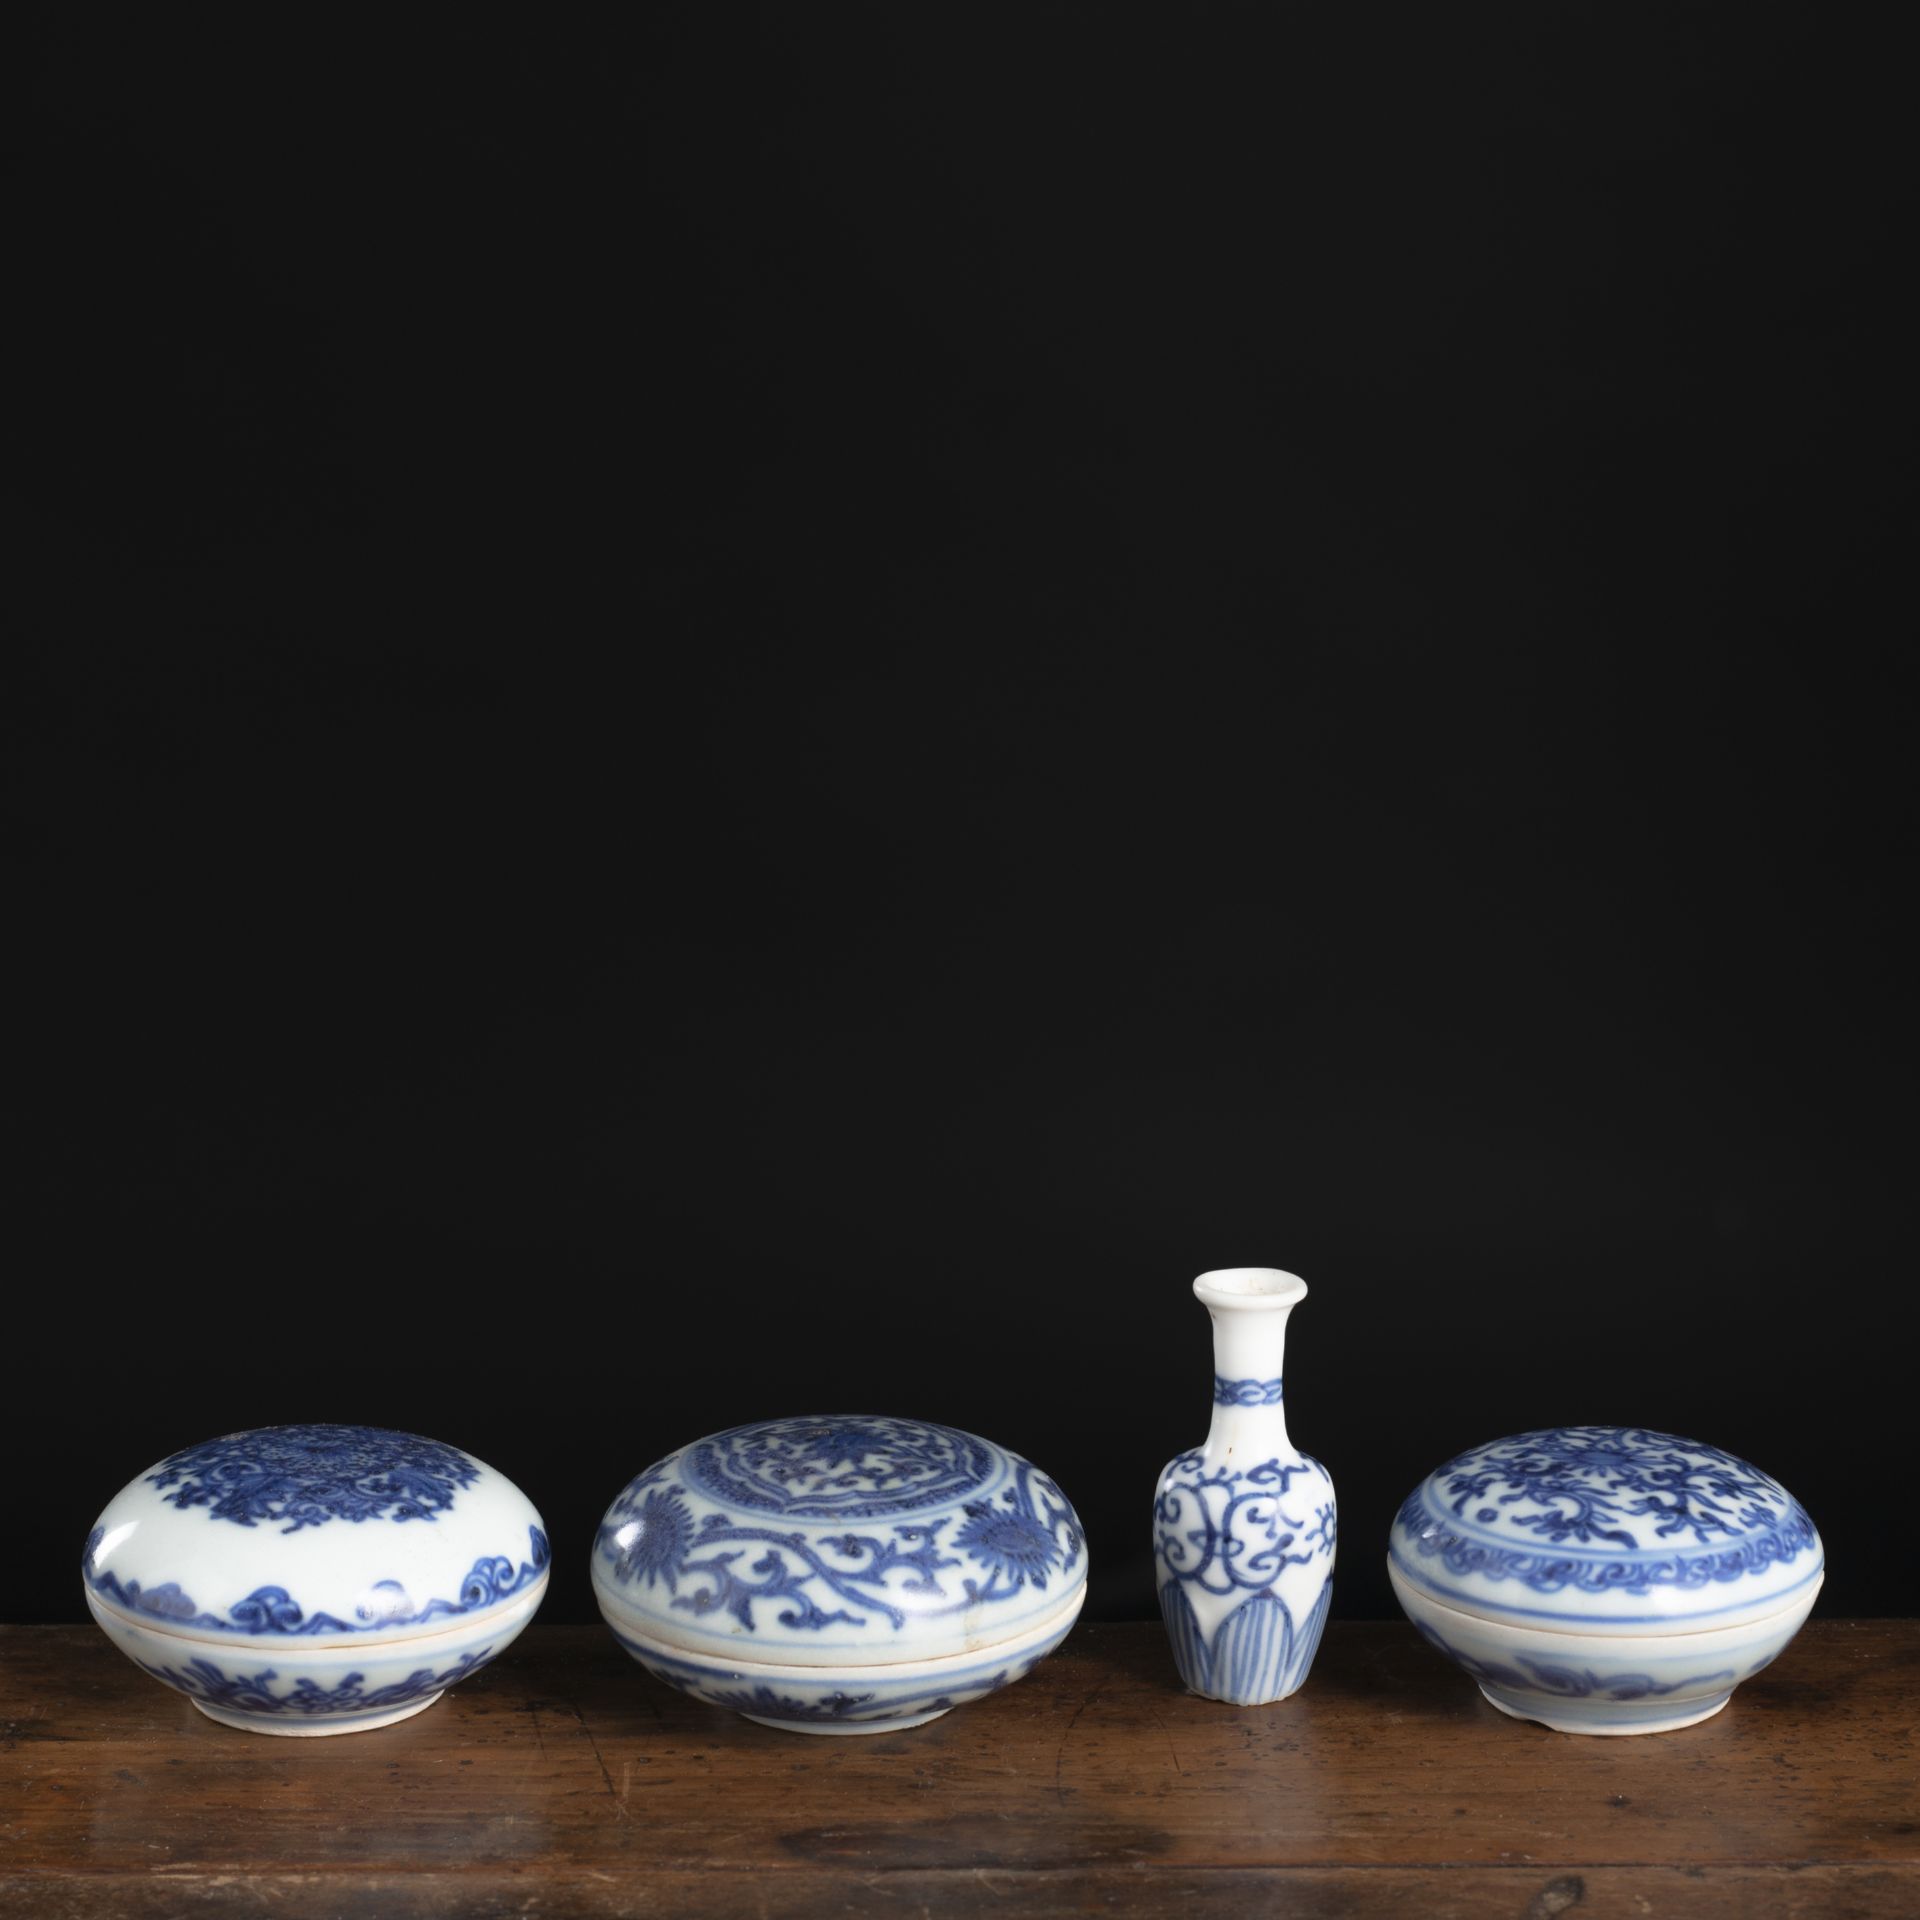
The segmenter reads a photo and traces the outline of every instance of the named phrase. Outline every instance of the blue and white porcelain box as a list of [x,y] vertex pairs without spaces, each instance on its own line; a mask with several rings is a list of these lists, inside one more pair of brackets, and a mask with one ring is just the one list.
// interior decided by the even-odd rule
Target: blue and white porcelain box
[[325,1735],[379,1727],[423,1710],[448,1686],[487,1665],[529,1622],[546,1590],[550,1554],[540,1516],[514,1483],[459,1448],[418,1436],[363,1426],[293,1425],[232,1434],[173,1453],[129,1483],[103,1511],[86,1544],[82,1576],[92,1616],[122,1651],[213,1719],[241,1729],[281,1735]]
[[1429,1475],[1404,1502],[1391,1530],[1388,1575],[1415,1627],[1474,1678],[1495,1708],[1567,1732],[1622,1734],[1668,1731],[1708,1718],[1724,1706],[1736,1686],[1779,1656],[1808,1615],[1824,1579],[1824,1546],[1808,1514],[1778,1481],[1720,1448],[1641,1427],[1575,1426],[1527,1432],[1468,1450]]
[[660,1681],[764,1724],[808,1733],[861,1734],[911,1728],[1023,1676],[1066,1637],[1086,1597],[1087,1559],[1083,1530],[1065,1494],[1032,1463],[966,1431],[922,1421],[868,1415],[769,1420],[710,1436],[673,1453],[632,1480],[609,1507],[593,1547],[592,1578],[599,1606],[622,1646]]

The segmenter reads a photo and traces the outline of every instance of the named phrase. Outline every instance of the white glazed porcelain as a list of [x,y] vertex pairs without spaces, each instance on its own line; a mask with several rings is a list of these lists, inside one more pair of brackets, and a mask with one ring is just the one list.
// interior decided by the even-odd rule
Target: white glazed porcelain
[[1086,1593],[1084,1582],[1074,1589],[1057,1612],[1009,1641],[929,1660],[839,1666],[694,1655],[676,1643],[620,1627],[614,1614],[607,1615],[622,1646],[654,1677],[711,1705],[729,1708],[756,1722],[784,1730],[833,1735],[899,1731],[921,1725],[959,1705],[993,1692],[1028,1673],[1062,1642],[1079,1615]]
[[1159,1601],[1179,1671],[1189,1687],[1205,1696],[1242,1705],[1285,1699],[1304,1683],[1321,1638],[1330,1605],[1337,1530],[1335,1492],[1325,1468],[1291,1444],[1285,1421],[1282,1364],[1287,1317],[1308,1291],[1299,1277],[1273,1269],[1247,1268],[1203,1272],[1192,1285],[1214,1323],[1213,1420],[1204,1446],[1176,1457],[1163,1471],[1156,1491],[1154,1540]]
[[182,1449],[129,1483],[102,1513],[87,1542],[82,1578],[92,1616],[128,1657],[225,1725],[277,1735],[312,1736],[370,1729],[424,1711],[444,1688],[487,1664],[521,1631],[545,1595],[550,1554],[540,1516],[514,1483],[458,1448],[412,1435],[368,1427],[307,1425],[252,1430]]
[[1088,1557],[1078,1517],[1055,1483],[1026,1460],[977,1436],[933,1423],[871,1416],[826,1416],[761,1422],[704,1438],[656,1463],[630,1483],[609,1507],[595,1542],[591,1571],[597,1603],[622,1645],[663,1681],[768,1724],[814,1733],[872,1732],[912,1726],[1019,1677],[1063,1639],[1084,1601]]
[[1389,1578],[1404,1609],[1424,1636],[1477,1680],[1487,1701],[1513,1718],[1536,1720],[1560,1732],[1620,1735],[1670,1731],[1697,1723],[1720,1711],[1739,1682],[1762,1670],[1782,1652],[1807,1618],[1819,1589],[1818,1579],[1784,1609],[1737,1625],[1692,1634],[1622,1634],[1553,1632],[1459,1612],[1435,1601],[1389,1562]]
[[1824,1579],[1824,1547],[1808,1515],[1777,1481],[1720,1448],[1643,1428],[1583,1426],[1538,1430],[1471,1449],[1429,1475],[1404,1503],[1390,1533],[1389,1573],[1402,1605],[1423,1633],[1474,1677],[1500,1710],[1568,1732],[1623,1734],[1672,1730],[1719,1712],[1738,1683],[1774,1660],[1805,1620]]

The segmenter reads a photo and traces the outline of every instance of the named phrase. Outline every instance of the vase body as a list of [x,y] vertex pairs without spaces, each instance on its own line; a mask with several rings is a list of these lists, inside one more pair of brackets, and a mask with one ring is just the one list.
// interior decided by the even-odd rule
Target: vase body
[[1308,1289],[1297,1277],[1271,1269],[1231,1269],[1202,1274],[1193,1287],[1213,1321],[1214,1374],[1212,1423],[1204,1445],[1176,1457],[1161,1474],[1155,1500],[1155,1561],[1160,1605],[1178,1669],[1189,1688],[1203,1696],[1240,1704],[1260,1704],[1285,1698],[1305,1683],[1329,1610],[1337,1531],[1334,1487],[1323,1466],[1293,1446],[1286,1427],[1282,1365],[1287,1318]]

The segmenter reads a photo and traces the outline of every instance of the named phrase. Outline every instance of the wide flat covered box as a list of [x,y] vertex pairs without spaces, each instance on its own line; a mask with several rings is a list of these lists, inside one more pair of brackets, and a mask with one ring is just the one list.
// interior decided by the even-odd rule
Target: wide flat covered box
[[1807,1617],[1824,1579],[1824,1546],[1808,1514],[1777,1480],[1720,1448],[1642,1427],[1575,1426],[1531,1431],[1468,1450],[1427,1476],[1404,1503],[1391,1529],[1388,1574],[1404,1608],[1426,1637],[1473,1676],[1496,1708],[1564,1731],[1615,1734],[1666,1731],[1702,1720],[1723,1708],[1736,1685],[1777,1658]]
[[976,1435],[935,1423],[873,1416],[821,1416],[760,1422],[707,1437],[663,1459],[632,1480],[608,1509],[595,1544],[591,1574],[600,1608],[623,1646],[661,1681],[770,1725],[816,1733],[861,1733],[912,1727],[1020,1677],[1063,1640],[1085,1600],[1087,1563],[1083,1530],[1065,1494],[1032,1463]]
[[82,1576],[92,1617],[131,1659],[217,1720],[253,1731],[304,1736],[365,1730],[423,1710],[442,1690],[493,1659],[531,1619],[546,1590],[550,1552],[540,1516],[515,1483],[457,1447],[415,1435],[364,1426],[292,1425],[230,1434],[174,1453],[129,1483],[103,1512],[87,1540]]

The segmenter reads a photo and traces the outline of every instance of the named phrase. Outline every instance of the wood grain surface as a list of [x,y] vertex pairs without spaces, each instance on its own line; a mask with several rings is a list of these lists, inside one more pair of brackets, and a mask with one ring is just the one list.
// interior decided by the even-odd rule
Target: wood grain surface
[[1335,1625],[1303,1693],[1277,1706],[1243,1709],[1197,1700],[1178,1687],[1157,1625],[1084,1626],[1026,1682],[907,1733],[832,1740],[782,1734],[696,1704],[654,1683],[597,1628],[533,1628],[494,1666],[415,1719],[369,1733],[316,1740],[271,1739],[223,1729],[144,1676],[91,1628],[0,1628],[0,1913],[55,1920],[77,1915],[508,1916],[1146,1913],[1447,1916],[1920,1915],[1920,1798],[1913,1738],[1920,1697],[1920,1622],[1817,1622],[1715,1720],[1674,1734],[1619,1740],[1562,1735],[1504,1718],[1404,1624]]

